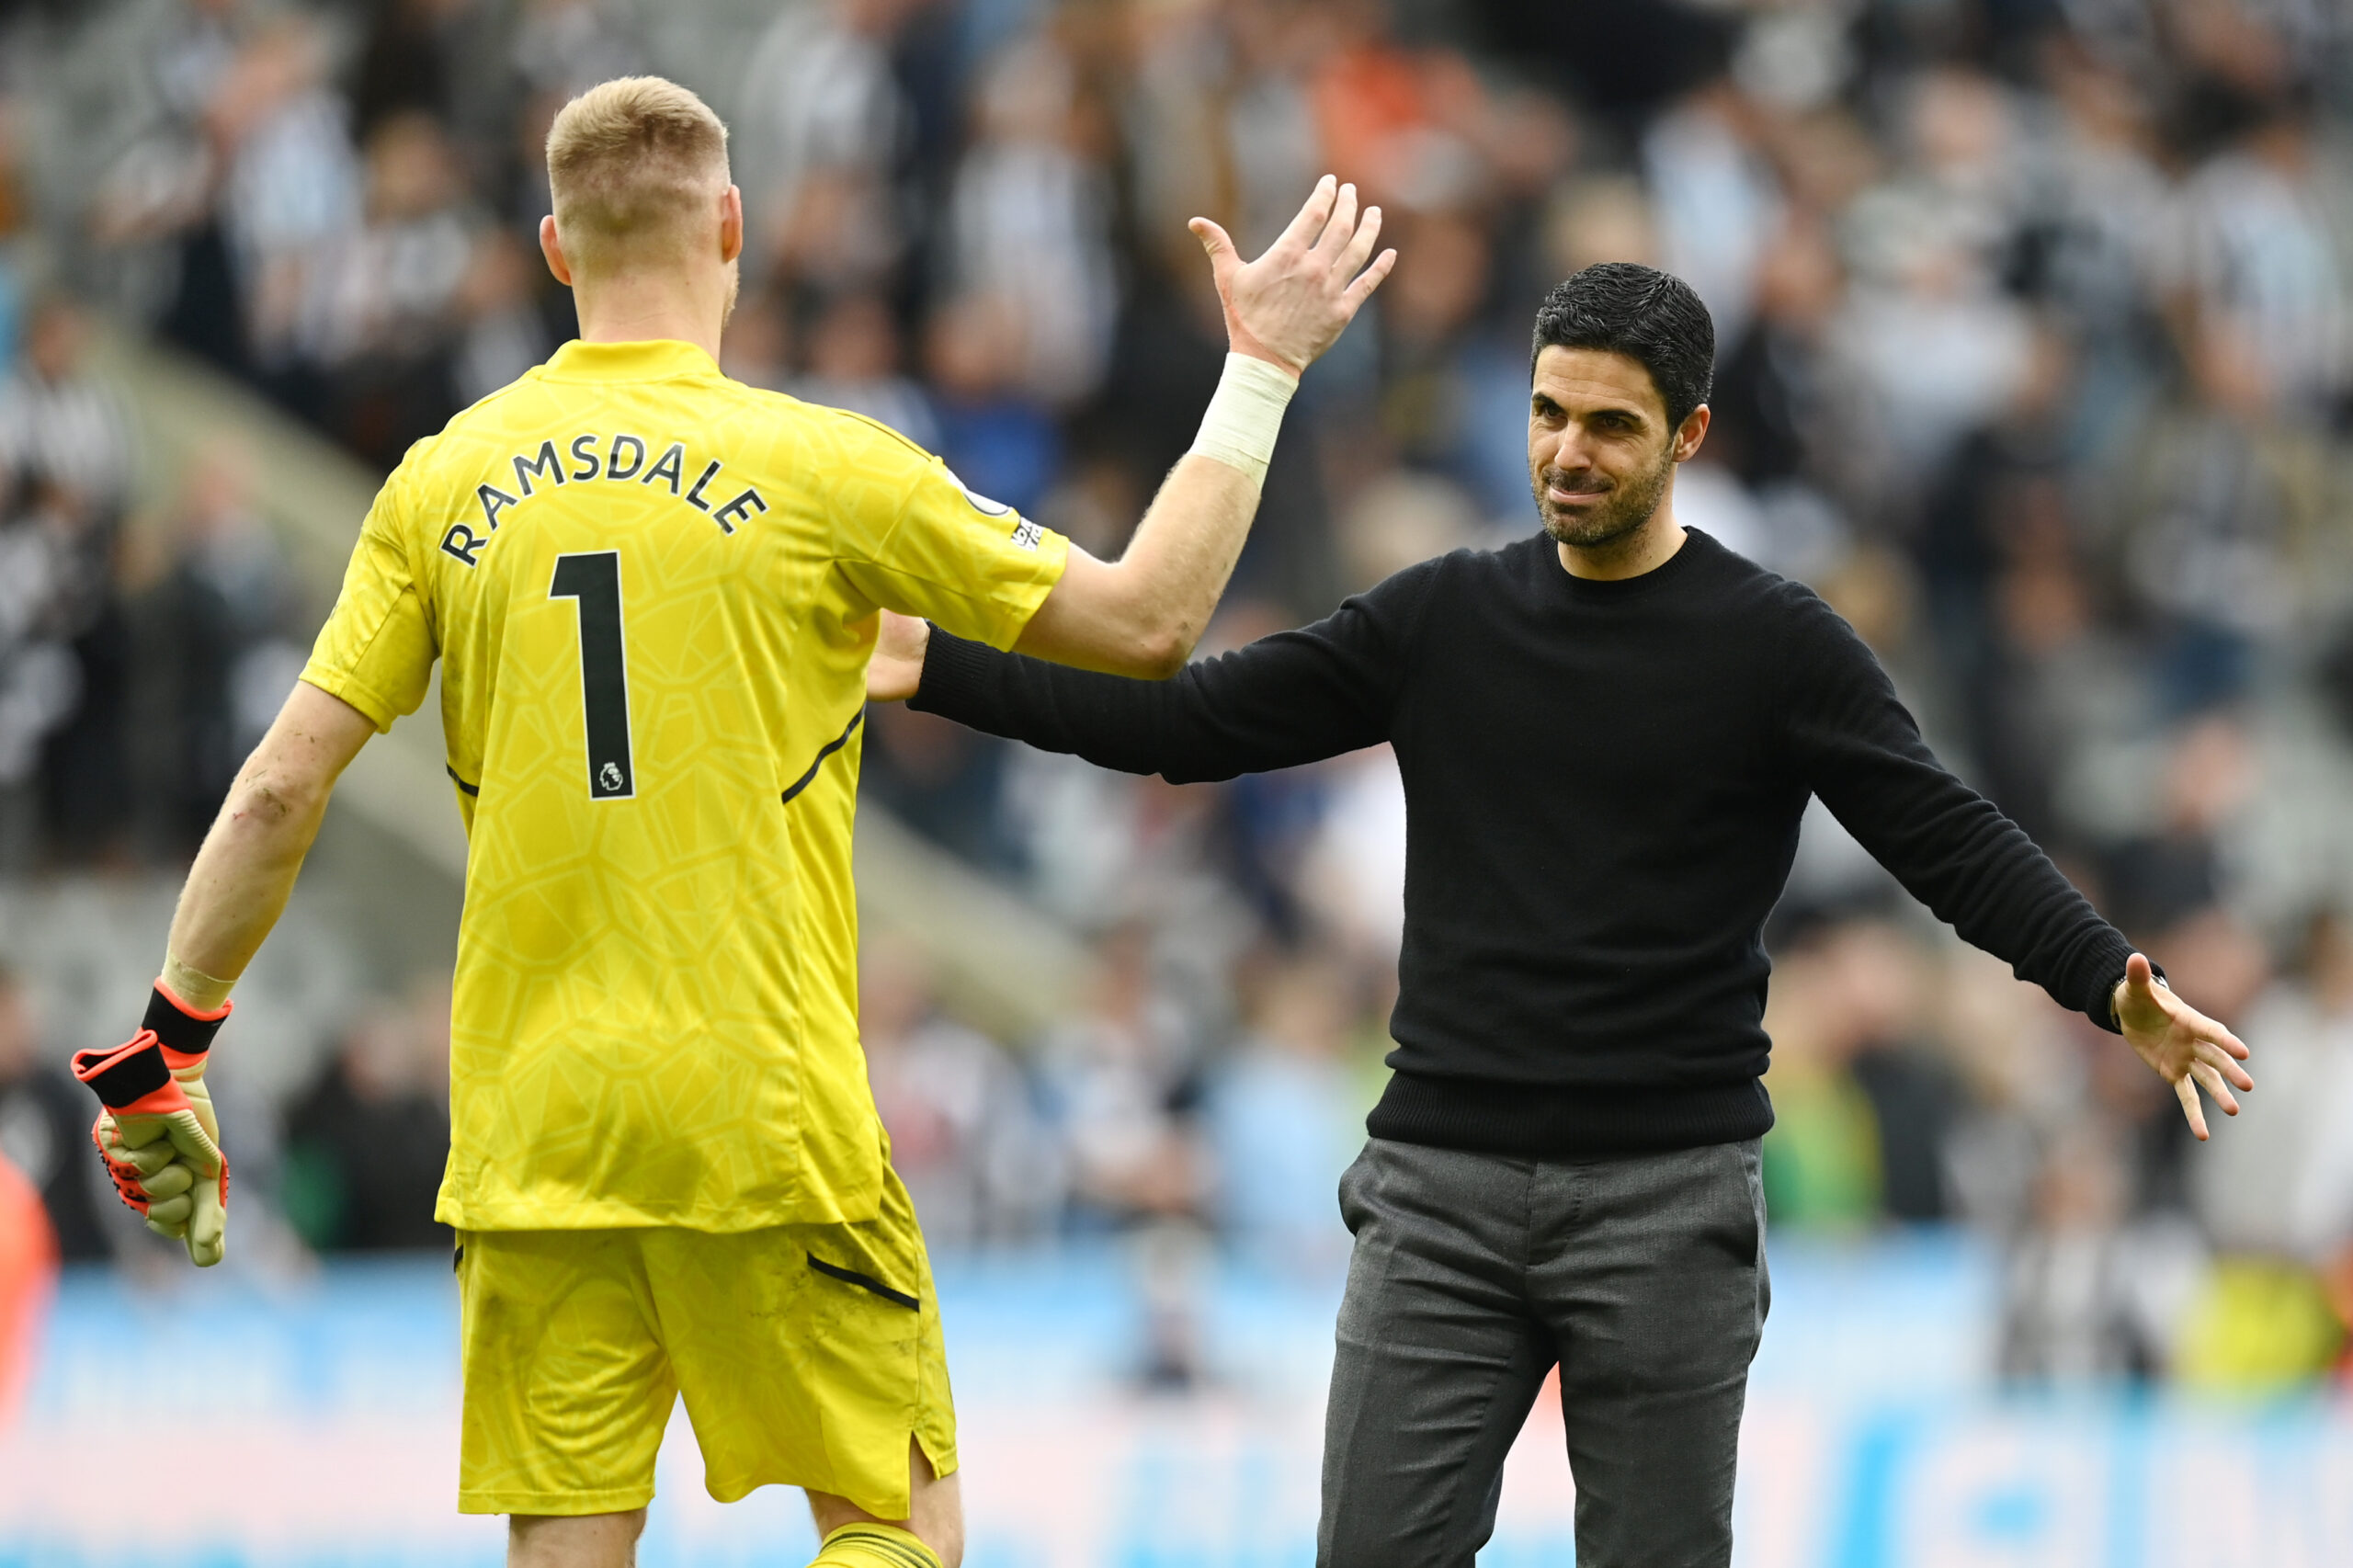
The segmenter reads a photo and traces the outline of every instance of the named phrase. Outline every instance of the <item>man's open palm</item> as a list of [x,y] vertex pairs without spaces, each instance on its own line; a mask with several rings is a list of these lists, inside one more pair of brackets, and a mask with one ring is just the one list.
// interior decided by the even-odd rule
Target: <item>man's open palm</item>
[[1228,233],[1208,218],[1194,218],[1188,226],[1209,254],[1233,349],[1277,363],[1295,376],[1330,347],[1396,263],[1393,249],[1372,255],[1381,226],[1380,209],[1368,208],[1359,218],[1355,187],[1325,176],[1280,236],[1255,261],[1244,262]]
[[2144,1061],[2173,1086],[2193,1134],[2203,1142],[2210,1134],[2198,1092],[2202,1087],[2227,1114],[2235,1115],[2239,1106],[2231,1090],[2251,1091],[2254,1081],[2240,1062],[2249,1058],[2249,1049],[2223,1026],[2196,1010],[2156,982],[2151,961],[2137,952],[2128,960],[2127,974],[2114,993],[2115,1014],[2125,1039]]

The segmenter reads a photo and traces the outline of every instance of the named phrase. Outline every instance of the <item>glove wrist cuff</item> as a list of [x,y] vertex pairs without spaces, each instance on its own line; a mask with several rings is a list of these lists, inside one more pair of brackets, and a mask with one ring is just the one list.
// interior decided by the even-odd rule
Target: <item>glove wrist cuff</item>
[[189,1108],[186,1094],[173,1074],[164,1050],[153,1032],[143,1029],[125,1044],[107,1050],[90,1050],[76,1053],[71,1064],[74,1077],[93,1091],[106,1107],[119,1115],[161,1115]]
[[217,1009],[206,1010],[189,1006],[160,979],[155,983],[142,1025],[142,1032],[152,1035],[161,1044],[174,1070],[200,1066],[222,1024],[233,1009],[233,1003],[223,1001]]

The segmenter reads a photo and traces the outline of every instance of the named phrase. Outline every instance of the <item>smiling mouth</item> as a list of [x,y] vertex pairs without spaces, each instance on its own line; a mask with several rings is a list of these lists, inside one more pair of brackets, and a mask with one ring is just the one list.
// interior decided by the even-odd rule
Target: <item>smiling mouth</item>
[[1608,493],[1607,488],[1570,488],[1555,483],[1546,486],[1547,500],[1557,506],[1577,506],[1589,504],[1600,500]]

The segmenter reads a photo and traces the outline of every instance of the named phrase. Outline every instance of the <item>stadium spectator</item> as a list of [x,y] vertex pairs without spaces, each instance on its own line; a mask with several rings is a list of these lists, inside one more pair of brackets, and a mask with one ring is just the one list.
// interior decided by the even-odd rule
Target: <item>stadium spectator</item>
[[[953,297],[934,312],[926,341],[927,369],[935,388],[938,451],[972,491],[1030,515],[1044,506],[1063,459],[1061,433],[1048,407],[1022,391],[1017,372],[1020,360],[1019,305],[995,294],[972,293]],[[1133,509],[1106,507],[1104,515],[1127,528]],[[1098,540],[1111,554],[1125,541]]]
[[775,290],[761,288],[746,291],[731,317],[722,344],[722,367],[729,376],[746,384],[778,392],[786,391],[792,378],[791,362],[794,335],[789,302]]
[[932,1244],[949,1248],[1024,1240],[1051,1233],[1060,1208],[1064,1162],[1040,1120],[1028,1076],[1001,1046],[938,1010],[923,953],[903,938],[870,930],[860,943],[859,1027],[877,1108],[891,1140],[892,1162],[906,1183]]
[[558,342],[541,309],[536,281],[546,275],[539,258],[510,233],[494,230],[484,233],[476,244],[455,300],[461,330],[451,367],[453,399],[469,404],[511,383],[517,376],[543,361]]
[[930,840],[984,868],[1009,873],[1020,865],[1019,842],[1009,833],[1002,807],[1007,757],[1005,748],[972,736],[934,716],[878,708],[866,728],[860,780],[862,796],[885,806]]
[[1020,389],[1049,405],[1071,405],[1094,390],[1105,369],[1118,302],[1115,266],[1108,245],[1112,198],[1103,173],[1086,155],[1086,142],[1094,127],[1071,60],[1042,35],[1010,49],[989,65],[977,87],[977,133],[956,175],[948,220],[949,269],[958,290],[992,297],[1006,308],[1013,328],[1010,366]]
[[71,602],[75,558],[65,528],[73,515],[46,507],[0,518],[0,870],[21,873],[34,867],[42,846],[39,767],[45,740],[73,719],[82,693],[79,670],[63,636],[64,611]]
[[2114,569],[2154,643],[2161,699],[2173,715],[2245,695],[2259,654],[2303,619],[2312,591],[2306,580],[2343,505],[2342,455],[2299,420],[2282,417],[2281,387],[2255,344],[2236,323],[2217,312],[2201,316],[2188,331],[2187,380],[2156,405],[2124,449],[2107,493],[2112,508],[2106,528]]
[[750,51],[738,99],[745,108],[732,128],[731,156],[747,209],[745,277],[755,284],[781,279],[835,288],[879,285],[897,265],[906,247],[897,199],[900,158],[910,142],[914,110],[891,65],[890,43],[915,7],[910,0],[813,0],[783,8]]
[[513,67],[534,92],[562,102],[600,82],[642,70],[647,54],[634,18],[608,0],[529,0],[517,9],[510,50]]
[[2170,1337],[2157,1285],[2180,1273],[2152,1236],[2129,1227],[2129,1166],[2109,1127],[2088,1120],[2058,1132],[2032,1169],[2030,1222],[2008,1253],[1997,1363],[2004,1377],[2028,1382],[2098,1382],[2154,1378],[2165,1369]]
[[[0,550],[9,582],[0,617],[0,866],[22,868],[36,858],[85,859],[106,847],[127,812],[127,784],[120,748],[126,631],[114,579],[117,551],[134,475],[136,448],[118,390],[91,365],[93,326],[78,305],[54,293],[37,301],[29,317],[22,364],[0,389],[0,469],[10,505],[0,516]],[[35,856],[24,838],[36,820],[47,837],[43,856]]]
[[2180,194],[2188,264],[2187,284],[2203,315],[2243,345],[2257,375],[2299,422],[2327,417],[2353,379],[2353,283],[2333,231],[2338,219],[2319,166],[2321,154],[2309,117],[2290,93],[2245,106],[2245,127],[2187,181]]
[[327,381],[331,426],[352,449],[381,468],[390,468],[413,441],[436,432],[452,409],[449,358],[455,345],[461,290],[472,267],[483,222],[460,178],[454,150],[436,120],[412,112],[381,121],[366,144],[367,193],[363,221],[323,247],[313,277],[301,330],[303,349]]
[[435,1201],[449,1148],[449,992],[446,984],[418,983],[402,1002],[381,1004],[358,1019],[318,1077],[286,1109],[281,1183],[285,1212],[303,1242],[319,1251],[365,1251],[448,1247],[451,1233],[434,1220]]
[[6,467],[21,483],[54,493],[63,504],[110,525],[127,503],[133,473],[134,449],[119,396],[90,367],[92,325],[82,309],[63,295],[51,294],[34,303],[26,324],[23,361],[0,391],[0,450]]
[[1036,1046],[1049,1107],[1057,1120],[1069,1163],[1070,1221],[1081,1233],[1117,1233],[1126,1245],[1142,1305],[1135,1374],[1145,1388],[1179,1391],[1194,1387],[1204,1375],[1199,1327],[1211,1165],[1199,1124],[1201,1077],[1197,1029],[1164,979],[1151,926],[1133,919],[1111,928],[1098,943],[1097,981],[1076,1016],[1052,1028]]
[[1071,1153],[1073,1193],[1082,1217],[1100,1225],[1154,1219],[1190,1220],[1204,1199],[1207,1173],[1196,1121],[1199,1088],[1195,1039],[1185,1011],[1159,983],[1150,926],[1132,921],[1108,931],[1098,946],[1100,974],[1083,1009],[1040,1041],[1037,1053]]
[[67,1262],[100,1261],[113,1256],[100,1216],[114,1201],[97,1166],[88,1156],[88,1097],[42,1046],[31,1000],[16,972],[0,966],[0,1156],[38,1196],[59,1257]]
[[1858,1043],[1842,1006],[1834,960],[1818,939],[1778,960],[1766,1025],[1775,1043],[1768,1086],[1774,1101],[1775,1124],[1763,1142],[1763,1179],[1771,1223],[1794,1229],[1861,1230],[1878,1220],[1881,1203],[1881,1137],[1872,1104],[1852,1072],[1852,1056]]
[[1345,969],[1327,959],[1265,955],[1245,968],[1243,1035],[1209,1074],[1202,1114],[1215,1182],[1211,1208],[1222,1231],[1248,1256],[1268,1267],[1317,1278],[1327,1277],[1347,1255],[1347,1235],[1332,1203],[1332,1191],[1360,1143],[1361,1104],[1349,1077],[1348,1032],[1358,988]]
[[841,294],[828,301],[809,331],[809,373],[791,381],[785,389],[801,400],[851,410],[884,424],[928,450],[941,449],[939,425],[922,389],[900,372],[902,356],[897,325],[885,301],[877,294],[862,291]]
[[2307,922],[2295,974],[2271,986],[2247,1015],[2266,1043],[2266,1094],[2244,1121],[2215,1140],[2214,1159],[2197,1162],[2190,1188],[2197,1214],[2218,1256],[2186,1340],[2193,1346],[2188,1372],[2207,1381],[2301,1381],[2321,1373],[2344,1334],[2329,1306],[2325,1274],[2353,1241],[2353,1165],[2341,1154],[2343,1118],[2353,1109],[2353,935],[2335,909],[2319,911]]
[[364,179],[351,142],[347,105],[332,89],[327,43],[314,20],[296,11],[275,20],[235,55],[206,105],[209,140],[221,150],[207,213],[184,243],[179,293],[165,320],[165,332],[225,366],[244,369],[296,413],[315,415],[308,327],[326,253],[361,221]]
[[192,853],[245,756],[301,666],[300,650],[287,639],[290,597],[283,564],[267,528],[253,509],[246,455],[222,449],[192,467],[168,526],[166,551],[152,580],[138,585],[132,597],[126,742],[142,835],[153,853],[168,858]]

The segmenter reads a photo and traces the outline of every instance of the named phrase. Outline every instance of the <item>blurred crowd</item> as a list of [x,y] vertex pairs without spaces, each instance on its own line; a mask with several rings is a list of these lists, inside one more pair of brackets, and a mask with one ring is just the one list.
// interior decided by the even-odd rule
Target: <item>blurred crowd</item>
[[[1943,756],[2002,803],[2201,1008],[2232,1021],[2257,1051],[2246,1114],[2194,1152],[2171,1094],[2118,1042],[1949,940],[1817,807],[1775,927],[1768,1198],[1783,1232],[1960,1220],[1997,1237],[2008,1260],[1999,1356],[2006,1375],[2298,1381],[2339,1363],[2353,1314],[2353,13],[2317,0],[817,0],[663,8],[617,0],[126,0],[5,8],[10,123],[76,127],[45,162],[13,135],[15,256],[0,290],[13,371],[0,403],[0,857],[12,870],[182,857],[300,656],[294,601],[233,453],[188,474],[153,518],[131,517],[132,445],[115,392],[83,369],[91,307],[209,359],[379,468],[572,334],[569,301],[535,256],[545,126],[571,92],[634,69],[687,79],[728,117],[750,231],[724,368],[741,380],[872,415],[941,453],[967,483],[1110,556],[1190,436],[1222,363],[1222,332],[1188,216],[1216,215],[1255,253],[1328,168],[1384,206],[1396,275],[1301,391],[1214,646],[1300,622],[1406,562],[1531,530],[1524,444],[1528,324],[1544,287],[1592,261],[1641,259],[1691,280],[1719,332],[1713,427],[1676,493],[1682,519],[1823,592],[1876,648]],[[1208,789],[1124,778],[890,708],[866,731],[866,794],[1086,937],[1097,962],[1084,1004],[1035,1039],[993,1040],[941,1009],[923,952],[887,931],[867,944],[863,1026],[878,1101],[930,1234],[945,1246],[1098,1231],[1131,1237],[1157,1302],[1144,1373],[1192,1376],[1184,1278],[1211,1240],[1312,1273],[1345,1253],[1331,1191],[1379,1085],[1401,912],[1404,801],[1384,754]],[[429,990],[363,1017],[278,1117],[271,1184],[294,1234],[319,1248],[426,1242],[440,1083]],[[0,1143],[23,1165],[47,1087],[0,1007]],[[79,52],[113,63],[44,85],[39,62]],[[358,1117],[381,1119],[382,1138],[325,1140]]]
[[131,523],[137,451],[119,391],[91,368],[93,322],[86,309],[60,292],[29,300],[9,373],[0,384],[0,875],[67,866],[120,867],[182,858],[193,851],[237,767],[267,725],[301,665],[303,626],[279,551],[249,504],[250,460],[236,450],[211,451],[181,477],[172,503]]

